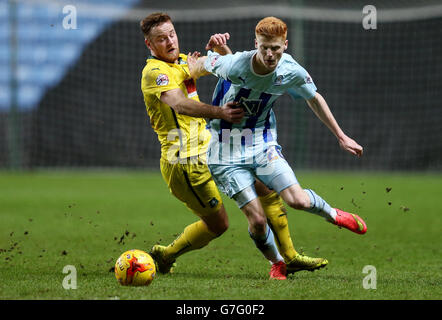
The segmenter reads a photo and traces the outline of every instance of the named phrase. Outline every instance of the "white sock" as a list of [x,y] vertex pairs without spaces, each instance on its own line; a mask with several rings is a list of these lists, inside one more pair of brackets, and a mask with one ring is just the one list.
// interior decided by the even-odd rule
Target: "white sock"
[[333,221],[336,221],[337,211],[333,208],[331,208],[329,216],[330,215],[332,217]]
[[310,199],[311,208],[304,210],[318,215],[319,215],[323,217],[327,220],[331,222],[334,222],[336,218],[337,213],[335,209],[333,208],[323,199],[312,190],[310,189],[304,189],[307,193]]
[[266,235],[260,237],[252,234],[249,229],[249,234],[252,239],[255,243],[256,247],[260,250],[266,259],[272,264],[276,263],[280,261],[284,261],[276,246],[273,233],[269,225],[266,225]]

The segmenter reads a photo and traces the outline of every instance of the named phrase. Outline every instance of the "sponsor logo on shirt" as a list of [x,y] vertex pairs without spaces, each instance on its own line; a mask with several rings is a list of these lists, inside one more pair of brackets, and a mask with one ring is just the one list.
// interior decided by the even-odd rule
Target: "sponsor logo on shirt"
[[258,99],[247,99],[243,97],[241,97],[239,102],[240,106],[244,109],[246,115],[249,116],[254,116],[258,113],[262,100]]

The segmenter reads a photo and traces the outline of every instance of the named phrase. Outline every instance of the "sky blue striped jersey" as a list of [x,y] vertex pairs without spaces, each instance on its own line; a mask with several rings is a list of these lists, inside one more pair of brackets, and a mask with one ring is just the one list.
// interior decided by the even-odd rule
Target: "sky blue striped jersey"
[[236,101],[240,103],[246,114],[241,123],[233,124],[221,119],[210,119],[207,128],[211,131],[212,135],[208,153],[208,164],[229,164],[254,163],[256,155],[266,150],[269,146],[277,144],[276,120],[272,108],[276,99],[287,92],[294,97],[298,96],[308,99],[315,97],[316,87],[307,71],[301,66],[288,54],[284,53],[274,71],[266,75],[259,75],[254,72],[252,66],[252,59],[257,50],[251,50],[222,56],[209,50],[204,68],[219,78],[218,82],[214,91],[212,104],[220,106],[230,101]]

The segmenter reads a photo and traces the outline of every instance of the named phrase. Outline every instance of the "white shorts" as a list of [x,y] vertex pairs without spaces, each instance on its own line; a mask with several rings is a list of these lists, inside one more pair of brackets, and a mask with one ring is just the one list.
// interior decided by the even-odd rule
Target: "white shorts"
[[249,164],[210,164],[208,165],[214,180],[220,190],[229,197],[235,199],[240,208],[249,202],[258,197],[254,187],[255,180],[258,179],[264,183],[268,188],[274,190],[279,193],[283,190],[290,186],[298,183],[295,174],[281,153],[281,147],[276,145],[257,155],[254,162]]

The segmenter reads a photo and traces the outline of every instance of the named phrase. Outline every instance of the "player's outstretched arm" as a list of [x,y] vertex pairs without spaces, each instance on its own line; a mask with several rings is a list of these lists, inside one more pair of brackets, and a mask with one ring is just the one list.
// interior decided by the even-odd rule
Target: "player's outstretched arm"
[[220,119],[233,123],[240,123],[244,115],[244,110],[241,108],[237,108],[237,102],[229,102],[221,107],[206,104],[186,97],[182,91],[177,88],[162,93],[160,100],[170,106],[177,113],[194,117]]
[[339,142],[341,148],[350,153],[359,157],[363,155],[363,147],[361,146],[355,141],[346,135],[339,126],[332,113],[328,105],[323,97],[317,92],[314,98],[307,100],[307,103],[312,110],[315,114],[331,131],[335,135]]
[[229,33],[225,33],[221,34],[222,33],[218,33],[213,35],[209,38],[208,44],[207,42],[205,49],[208,50],[212,50],[220,54],[221,55],[232,54],[232,53],[231,49],[227,46],[227,42],[230,38],[230,34]]
[[[232,54],[231,49],[227,46],[227,42],[230,38],[229,33],[218,33],[211,36],[205,48],[207,50],[212,50],[216,52],[221,55]],[[192,54],[189,53],[187,57],[187,61],[191,77],[194,79],[197,79],[210,73],[205,70],[204,65],[207,56],[201,57],[197,51]]]
[[195,80],[201,77],[202,76],[210,74],[210,73],[205,70],[204,65],[205,61],[207,58],[207,56],[200,57],[195,54],[196,53],[192,54],[189,53],[187,57],[187,62],[191,78],[195,79]]

